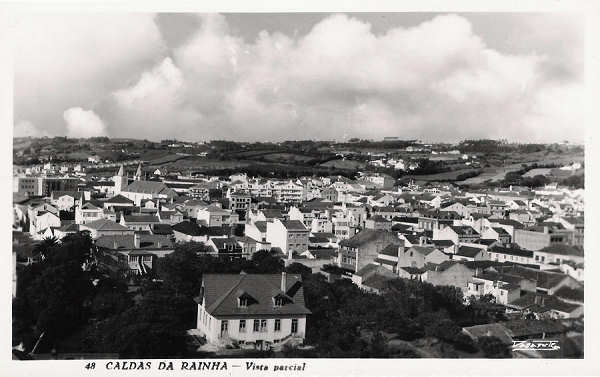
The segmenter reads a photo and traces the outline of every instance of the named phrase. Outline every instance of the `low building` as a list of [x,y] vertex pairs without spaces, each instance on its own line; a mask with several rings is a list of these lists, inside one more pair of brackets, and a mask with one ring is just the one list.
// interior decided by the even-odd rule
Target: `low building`
[[220,347],[236,344],[244,348],[248,347],[260,349],[278,348],[287,343],[303,343],[306,331],[306,318],[311,312],[305,307],[302,279],[300,275],[284,274],[204,274],[200,294],[196,299],[198,306],[197,331],[206,337],[208,343]]
[[379,215],[377,215],[365,220],[365,227],[366,229],[390,231],[392,226],[392,222],[386,219]]
[[110,220],[102,219],[83,224],[80,225],[80,230],[84,231],[85,230],[90,231],[90,236],[94,239],[98,238],[102,236],[119,235],[130,235],[134,233],[134,230]]
[[452,260],[459,261],[477,261],[486,260],[490,259],[486,253],[485,249],[476,247],[466,246],[460,246],[457,250],[455,254],[452,255]]
[[272,247],[280,248],[283,253],[291,259],[293,253],[301,254],[308,249],[309,239],[309,232],[301,221],[295,220],[284,221],[276,220],[275,221],[267,223],[267,242],[271,243]]
[[410,267],[423,268],[427,263],[438,264],[450,260],[450,257],[435,247],[419,246],[413,246],[409,248],[403,248],[398,254],[398,267]]

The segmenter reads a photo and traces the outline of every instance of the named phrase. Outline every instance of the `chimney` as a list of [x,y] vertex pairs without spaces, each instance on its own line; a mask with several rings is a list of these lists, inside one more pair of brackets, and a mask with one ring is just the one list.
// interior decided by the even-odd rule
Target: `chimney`
[[138,232],[134,233],[134,248],[139,249],[140,247],[140,236]]
[[286,273],[284,270],[281,274],[281,283],[280,287],[281,291],[286,292]]

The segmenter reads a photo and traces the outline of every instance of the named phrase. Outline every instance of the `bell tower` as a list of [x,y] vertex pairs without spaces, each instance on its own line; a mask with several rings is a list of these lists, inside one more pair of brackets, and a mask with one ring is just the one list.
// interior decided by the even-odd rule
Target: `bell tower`
[[142,180],[142,165],[143,164],[139,163],[136,173],[133,180],[138,181]]
[[118,172],[117,172],[116,176],[113,176],[114,188],[114,195],[119,195],[128,184],[128,179],[126,174],[125,174],[123,165],[121,165]]

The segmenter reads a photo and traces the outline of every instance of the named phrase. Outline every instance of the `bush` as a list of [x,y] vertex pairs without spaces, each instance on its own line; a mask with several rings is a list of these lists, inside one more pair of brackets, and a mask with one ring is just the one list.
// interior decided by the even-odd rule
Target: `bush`
[[479,348],[483,351],[486,358],[510,358],[509,347],[505,344],[498,338],[493,336],[486,336],[478,338],[478,344]]

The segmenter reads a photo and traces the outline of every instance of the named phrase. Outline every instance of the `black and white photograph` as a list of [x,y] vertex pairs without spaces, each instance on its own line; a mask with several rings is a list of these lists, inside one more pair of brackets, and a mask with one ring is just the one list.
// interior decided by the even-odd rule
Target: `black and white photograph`
[[12,70],[12,123],[7,127],[11,149],[6,175],[11,184],[12,259],[11,306],[12,366],[79,359],[80,372],[170,369],[181,371],[308,373],[312,359],[329,359],[334,367],[349,359],[491,359],[560,359],[584,359],[585,251],[594,248],[585,242],[586,184],[586,16],[583,12],[359,11],[304,12],[91,11],[42,8],[11,14]]

